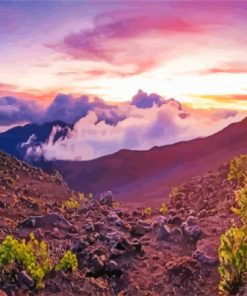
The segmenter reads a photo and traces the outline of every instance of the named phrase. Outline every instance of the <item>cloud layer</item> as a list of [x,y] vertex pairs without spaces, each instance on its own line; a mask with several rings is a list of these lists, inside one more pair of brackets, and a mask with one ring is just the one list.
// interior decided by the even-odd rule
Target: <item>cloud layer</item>
[[[209,135],[220,130],[229,124],[240,120],[245,117],[247,113],[243,112],[228,110],[205,110],[195,109],[185,106],[173,99],[165,99],[157,94],[148,94],[141,90],[132,98],[132,101],[119,104],[110,104],[98,98],[90,98],[86,96],[75,98],[70,95],[61,94],[56,96],[53,102],[47,108],[37,115],[40,107],[36,105],[32,102],[16,101],[12,98],[5,99],[5,108],[7,103],[12,103],[12,105],[7,105],[7,111],[16,103],[19,107],[20,113],[14,116],[11,112],[7,112],[9,121],[14,117],[35,122],[38,120],[39,122],[59,120],[74,124],[74,128],[67,131],[65,138],[61,138],[55,141],[54,138],[58,131],[61,131],[61,127],[54,127],[46,143],[40,144],[36,144],[35,139],[36,135],[32,135],[27,143],[23,143],[22,147],[27,147],[26,158],[36,160],[41,156],[48,160],[56,159],[71,160],[88,160],[112,153],[124,148],[138,150],[148,149],[154,146],[161,146],[181,141]],[[5,122],[8,120],[5,114]]]

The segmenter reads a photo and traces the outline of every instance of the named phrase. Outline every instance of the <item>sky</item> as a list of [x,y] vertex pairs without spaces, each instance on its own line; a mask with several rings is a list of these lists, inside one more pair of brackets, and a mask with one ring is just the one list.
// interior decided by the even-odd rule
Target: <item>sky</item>
[[247,1],[176,1],[119,0],[105,1],[82,0],[80,1],[0,1],[0,133],[14,126],[29,123],[41,123],[58,120],[74,125],[65,138],[54,143],[54,136],[59,127],[55,127],[46,143],[40,145],[36,143],[36,135],[32,135],[22,147],[27,147],[27,158],[43,156],[48,159],[73,159],[87,160],[118,151],[122,148],[140,150],[210,135],[247,116]]
[[122,1],[118,0],[112,1],[15,1],[0,1],[0,96],[12,96],[36,101],[45,106],[49,105],[58,93],[95,96],[111,102],[130,101],[140,88],[149,93],[156,93],[166,98],[174,98],[185,104],[189,104],[193,107],[207,109],[212,108],[242,110],[247,110],[247,37],[246,33],[247,19],[247,1]]

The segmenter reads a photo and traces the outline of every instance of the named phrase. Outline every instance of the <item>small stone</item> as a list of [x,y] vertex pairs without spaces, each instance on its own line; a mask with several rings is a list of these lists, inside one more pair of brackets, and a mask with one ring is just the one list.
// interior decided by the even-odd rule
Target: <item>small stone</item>
[[200,251],[196,250],[193,254],[192,257],[200,262],[204,264],[215,266],[219,263],[219,262],[218,258],[211,257],[204,253]]
[[94,224],[93,223],[89,223],[85,225],[85,230],[88,232],[94,232],[95,231]]
[[112,260],[111,259],[108,263],[107,261],[106,268],[106,273],[110,276],[115,276],[120,277],[122,274],[123,273],[119,265],[116,261]]
[[34,286],[34,282],[32,278],[24,271],[22,271],[18,276],[18,282],[21,287],[26,286],[30,288],[32,288]]
[[177,224],[178,225],[182,223],[182,220],[180,216],[176,215],[172,217],[169,217],[168,219],[168,223],[171,224]]
[[167,240],[170,236],[170,230],[167,225],[160,225],[159,232],[158,230],[157,240]]
[[91,273],[94,275],[96,275],[102,272],[104,268],[104,264],[100,258],[100,257],[96,255],[92,255],[94,256],[92,257],[90,265],[91,265],[90,272]]
[[140,237],[145,235],[145,234],[151,230],[150,225],[144,221],[140,220],[138,220],[138,222],[134,225],[131,227],[130,233],[134,236]]
[[79,253],[81,252],[89,246],[90,245],[86,242],[82,240],[78,239],[74,242],[74,243],[72,247],[71,246],[71,251],[74,253]]
[[113,202],[113,193],[111,191],[107,191],[109,192],[103,193],[101,194],[100,199],[100,204],[110,206],[112,206]]
[[33,232],[36,239],[41,240],[43,239],[44,235],[42,229],[39,228],[37,229]]
[[161,215],[162,216],[155,217],[152,222],[151,224],[151,228],[154,229],[158,227],[162,224],[163,224],[163,225],[168,223],[168,218]]
[[99,232],[103,231],[107,228],[106,227],[105,223],[101,222],[97,222],[95,223],[94,224],[94,229]]
[[188,226],[196,225],[198,222],[198,218],[195,216],[191,216],[193,215],[190,216],[186,219],[185,224]]
[[188,226],[184,228],[185,232],[189,237],[190,238],[194,240],[200,239],[199,238],[202,234],[202,228],[201,230],[200,226],[196,225],[191,225],[193,226]]
[[199,219],[200,218],[204,218],[208,216],[208,213],[206,209],[202,209],[198,214]]

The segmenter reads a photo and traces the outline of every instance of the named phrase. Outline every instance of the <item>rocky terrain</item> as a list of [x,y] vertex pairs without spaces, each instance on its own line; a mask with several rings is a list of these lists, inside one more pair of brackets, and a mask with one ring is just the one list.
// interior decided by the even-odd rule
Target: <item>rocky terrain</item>
[[77,256],[78,270],[72,273],[53,271],[45,278],[45,287],[40,290],[34,290],[32,280],[26,273],[16,276],[17,280],[5,278],[0,281],[0,295],[74,295],[133,296],[212,295],[218,295],[218,284],[219,280],[217,251],[220,236],[230,225],[235,218],[230,209],[234,202],[234,184],[227,181],[228,165],[221,166],[216,172],[207,172],[204,176],[191,178],[188,182],[182,184],[169,196],[164,199],[169,211],[162,216],[158,207],[153,207],[153,211],[148,213],[142,208],[134,208],[132,204],[115,202],[118,198],[109,191],[86,201],[80,208],[68,211],[63,206],[64,202],[77,193],[70,190],[57,172],[50,176],[41,170],[30,166],[1,152],[0,157],[0,241],[9,233],[18,239],[27,238],[32,231],[38,240],[45,240],[48,244],[50,253],[56,261],[66,250],[70,250]]

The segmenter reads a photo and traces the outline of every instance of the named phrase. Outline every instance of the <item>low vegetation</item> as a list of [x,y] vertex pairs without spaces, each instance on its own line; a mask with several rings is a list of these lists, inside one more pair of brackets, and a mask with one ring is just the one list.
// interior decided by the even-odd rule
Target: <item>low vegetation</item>
[[71,272],[75,271],[78,267],[78,263],[77,260],[76,255],[71,252],[72,251],[68,251],[64,254],[63,258],[60,261],[56,266],[56,269],[57,271],[62,270],[65,272]]
[[84,193],[78,193],[80,194],[75,194],[71,196],[68,200],[64,201],[62,205],[62,208],[68,211],[75,210],[82,208],[83,205],[87,205],[92,199],[93,201],[93,193],[89,193],[87,197]]
[[143,212],[145,215],[150,216],[151,215],[153,211],[152,207],[148,207],[144,209]]
[[225,295],[235,295],[243,283],[243,280],[247,272],[247,184],[246,180],[247,166],[247,155],[243,155],[234,158],[230,163],[230,167],[228,176],[228,180],[232,180],[237,181],[238,186],[242,185],[243,187],[237,190],[235,194],[236,207],[232,207],[232,211],[240,218],[241,223],[238,227],[234,225],[221,236],[220,245],[218,250],[219,260],[220,261],[219,272],[221,276],[221,280],[219,286],[219,290]]
[[55,267],[50,256],[47,243],[43,241],[39,242],[35,237],[33,233],[31,233],[28,241],[25,240],[19,241],[9,234],[3,241],[0,246],[0,281],[2,281],[9,276],[11,278],[14,274],[18,274],[21,270],[25,270],[31,277],[34,280],[35,286],[38,289],[44,287],[44,280],[47,275],[53,270],[62,270],[66,272],[72,272],[76,270],[78,265],[76,256],[70,251],[66,252],[63,257],[60,261]]
[[171,201],[175,201],[178,197],[180,192],[179,187],[175,186],[171,188],[171,192],[170,192],[169,196],[171,200]]
[[31,233],[29,241],[23,240],[20,242],[13,237],[9,235],[7,236],[0,246],[0,264],[2,276],[7,275],[9,269],[12,272],[19,269],[25,269],[35,282],[37,288],[43,287],[43,281],[46,274],[50,272],[52,268],[52,262],[49,256],[47,244],[43,241],[39,242],[35,238]]
[[240,186],[242,185],[246,178],[247,168],[247,154],[242,154],[242,155],[235,157],[230,161],[229,167],[228,180],[237,182],[237,185]]
[[166,215],[168,211],[168,208],[165,202],[164,201],[161,205],[161,208],[159,210],[162,215]]

